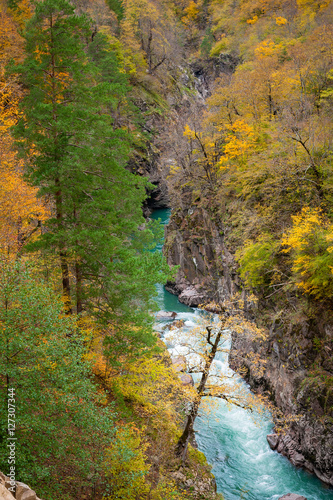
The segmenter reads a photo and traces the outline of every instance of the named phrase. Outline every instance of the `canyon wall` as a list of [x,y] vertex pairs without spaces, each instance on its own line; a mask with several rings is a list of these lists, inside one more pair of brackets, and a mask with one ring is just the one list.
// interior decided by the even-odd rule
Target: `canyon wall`
[[[275,440],[273,447],[289,458],[294,465],[304,467],[328,484],[333,485],[333,389],[330,385],[329,378],[333,373],[332,352],[319,347],[333,339],[333,326],[324,310],[320,317],[308,318],[303,314],[291,324],[285,324],[283,318],[261,320],[263,316],[270,318],[274,314],[261,301],[252,313],[261,324],[265,323],[268,334],[268,340],[261,344],[245,340],[234,334],[230,359],[231,367],[236,370],[242,369],[253,390],[267,395],[285,415],[291,416],[291,421]],[[241,289],[242,284],[237,272],[237,265],[234,258],[234,249],[227,248],[228,231],[210,209],[194,206],[173,210],[170,222],[167,227],[164,251],[169,264],[180,266],[174,283],[167,283],[167,289],[179,296],[179,300],[190,306],[211,303],[218,304]],[[257,367],[253,367],[248,356],[249,352],[259,353],[264,362],[264,376],[257,377]],[[326,380],[314,371],[313,366],[322,368],[327,375]]]

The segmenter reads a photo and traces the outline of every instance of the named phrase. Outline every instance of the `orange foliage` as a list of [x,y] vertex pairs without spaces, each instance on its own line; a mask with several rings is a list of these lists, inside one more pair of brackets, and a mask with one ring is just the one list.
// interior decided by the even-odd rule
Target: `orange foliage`
[[1,178],[0,195],[0,209],[1,213],[0,224],[0,250],[8,254],[17,252],[30,235],[34,233],[40,222],[46,219],[47,211],[42,201],[36,198],[36,189],[27,185],[22,176],[23,164],[17,158],[13,149],[13,142],[9,129],[17,122],[19,115],[18,106],[23,95],[23,91],[18,82],[12,77],[6,75],[5,70],[6,66],[11,59],[18,61],[23,58],[23,40],[18,33],[19,29],[30,14],[29,1],[23,0],[18,6],[22,8],[17,11],[8,11],[3,0],[0,4],[0,142],[0,174]]
[[0,211],[2,215],[0,222],[0,249],[8,253],[17,252],[20,248],[31,235],[35,233],[41,222],[47,218],[47,211],[42,201],[36,198],[37,189],[26,184],[22,178],[22,174],[6,164],[0,170],[2,182],[0,188]]

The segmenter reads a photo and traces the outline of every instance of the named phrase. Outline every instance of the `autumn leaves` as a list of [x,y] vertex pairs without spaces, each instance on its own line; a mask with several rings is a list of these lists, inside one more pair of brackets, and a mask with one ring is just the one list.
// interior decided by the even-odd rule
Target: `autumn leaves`
[[[283,291],[294,289],[313,297],[324,298],[333,282],[329,252],[331,210],[332,171],[331,167],[332,89],[333,50],[331,24],[332,9],[329,2],[299,1],[295,3],[271,0],[254,2],[211,2],[210,7],[210,28],[215,40],[211,50],[211,56],[217,64],[229,60],[237,62],[236,71],[226,67],[214,84],[201,123],[188,121],[183,132],[187,144],[182,157],[177,159],[170,171],[170,186],[191,185],[193,202],[198,199],[198,193],[206,193],[210,204],[214,201],[215,210],[230,228],[229,242],[238,248],[237,255],[241,274],[247,285],[274,299]],[[299,247],[302,238],[314,242],[306,247]]]

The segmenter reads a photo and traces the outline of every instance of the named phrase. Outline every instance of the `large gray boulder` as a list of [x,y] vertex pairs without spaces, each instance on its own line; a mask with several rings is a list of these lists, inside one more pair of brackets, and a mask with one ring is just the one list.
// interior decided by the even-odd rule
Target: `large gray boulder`
[[198,290],[193,286],[191,286],[187,288],[179,295],[179,301],[187,305],[192,307],[196,307],[200,305],[204,302],[204,295],[198,292]]
[[156,314],[156,319],[165,320],[174,320],[177,315],[177,313],[176,312],[160,311]]

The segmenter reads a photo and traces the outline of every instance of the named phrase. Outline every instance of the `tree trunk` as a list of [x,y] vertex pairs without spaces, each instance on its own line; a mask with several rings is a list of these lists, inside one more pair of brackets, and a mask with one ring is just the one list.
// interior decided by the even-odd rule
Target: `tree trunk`
[[[65,246],[61,236],[58,244],[59,248],[59,254],[62,276],[62,280],[63,296],[66,314],[72,314],[71,299],[71,294],[69,273],[69,269],[67,259],[67,255],[65,250]],[[55,194],[56,204],[56,216],[58,224],[58,228],[60,235],[61,233],[63,224],[62,201],[62,195],[59,178],[55,180],[56,187],[60,187]]]
[[64,299],[65,310],[66,314],[72,314],[71,299],[71,293],[70,284],[69,271],[66,252],[62,251],[61,250],[59,254],[62,274],[63,300]]
[[212,347],[209,353],[206,352],[206,361],[204,369],[202,375],[200,383],[197,389],[198,396],[196,400],[193,404],[189,416],[188,414],[186,425],[182,435],[179,440],[176,447],[176,456],[181,457],[183,463],[186,457],[188,445],[190,439],[193,434],[193,428],[196,417],[197,417],[201,399],[204,395],[205,386],[208,378],[211,365],[215,357],[222,333],[222,329],[221,327],[217,335],[214,343],[211,342],[211,333],[212,327],[206,327],[208,333],[207,336],[207,343]]
[[82,296],[82,276],[81,267],[77,260],[75,264],[76,284],[76,310],[77,314],[79,314],[83,311]]

